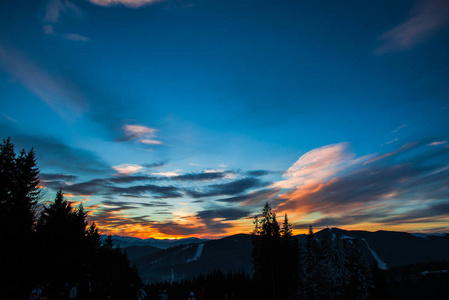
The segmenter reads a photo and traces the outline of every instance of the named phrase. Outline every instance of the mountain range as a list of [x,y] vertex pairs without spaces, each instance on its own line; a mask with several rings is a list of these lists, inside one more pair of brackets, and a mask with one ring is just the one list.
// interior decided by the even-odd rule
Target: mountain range
[[[215,240],[205,240],[194,238],[171,240],[142,239],[116,236],[112,236],[115,244],[119,244],[127,253],[131,262],[136,265],[143,282],[150,283],[161,281],[178,281],[191,278],[201,273],[206,274],[219,269],[225,273],[230,271],[252,273],[251,253],[252,249],[251,234],[238,234]],[[385,269],[410,264],[449,260],[449,234],[412,234],[404,232],[382,231],[373,232],[365,231],[348,231],[332,227],[331,231],[333,238],[357,240],[364,258],[369,262],[377,261],[379,267]],[[299,243],[304,244],[306,240],[306,234],[297,235]],[[323,231],[318,231],[315,236],[318,240],[322,237]]]

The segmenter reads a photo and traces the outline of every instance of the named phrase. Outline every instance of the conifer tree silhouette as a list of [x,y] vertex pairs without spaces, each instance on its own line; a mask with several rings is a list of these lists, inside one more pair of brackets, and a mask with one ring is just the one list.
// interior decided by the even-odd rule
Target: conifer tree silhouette
[[30,283],[33,279],[32,265],[33,257],[33,245],[35,241],[34,231],[33,230],[35,219],[35,210],[39,197],[39,171],[37,167],[34,150],[32,149],[28,152],[21,150],[19,155],[15,154],[14,145],[9,137],[0,146],[0,238],[1,242],[0,251],[0,273],[1,277],[0,286],[3,296],[7,298],[21,296],[23,295],[24,290],[28,289]]

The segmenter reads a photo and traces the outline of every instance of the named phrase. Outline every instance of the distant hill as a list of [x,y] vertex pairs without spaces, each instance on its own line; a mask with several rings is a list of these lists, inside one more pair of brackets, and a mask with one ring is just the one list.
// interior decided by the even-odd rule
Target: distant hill
[[[127,237],[123,236],[113,235],[112,238],[115,245],[119,245],[122,248],[133,246],[151,246],[156,247],[161,249],[165,249],[176,246],[180,245],[201,243],[209,240],[207,239],[200,239],[193,237],[181,239],[153,239],[155,238],[142,239],[134,237]],[[107,235],[101,235],[102,242],[107,239]]]
[[143,282],[155,282],[163,280],[172,281],[178,281],[191,278],[201,273],[206,274],[218,269],[224,272],[233,271],[239,271],[248,273],[252,272],[251,256],[252,244],[250,235],[240,234],[216,240],[207,241],[203,243],[177,246],[153,253],[146,256],[134,257],[129,255],[131,262],[136,264]]
[[[179,281],[183,279],[188,279],[200,273],[206,274],[218,269],[224,272],[233,271],[240,271],[252,274],[251,252],[252,248],[251,235],[245,234],[239,234],[216,240],[205,240],[193,239],[193,243],[183,244],[164,249],[160,249],[140,247],[125,247],[132,263],[135,263],[144,282],[155,282],[163,280],[172,281]],[[382,231],[373,232],[363,231],[348,231],[332,227],[331,232],[334,238],[353,240],[356,239],[367,262],[377,261],[381,267],[386,268],[418,263],[425,263],[435,261],[449,260],[449,234],[418,236],[404,232]],[[305,244],[306,234],[297,236],[299,244]],[[322,237],[323,231],[315,233],[318,240]],[[165,242],[164,246],[169,245]]]

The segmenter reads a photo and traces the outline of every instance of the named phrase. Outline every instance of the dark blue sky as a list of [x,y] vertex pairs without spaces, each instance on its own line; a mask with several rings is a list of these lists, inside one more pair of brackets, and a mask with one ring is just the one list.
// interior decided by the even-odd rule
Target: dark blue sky
[[60,187],[74,203],[82,201],[104,230],[120,234],[155,237],[193,235],[211,237],[252,230],[251,216],[260,211],[265,201],[269,201],[279,214],[287,212],[299,232],[309,225],[353,228],[422,231],[448,231],[449,217],[449,117],[449,6],[445,0],[413,1],[303,1],[245,0],[241,1],[61,0],[37,1],[5,0],[0,3],[0,134],[4,138],[10,135],[18,147],[35,148],[49,200]]

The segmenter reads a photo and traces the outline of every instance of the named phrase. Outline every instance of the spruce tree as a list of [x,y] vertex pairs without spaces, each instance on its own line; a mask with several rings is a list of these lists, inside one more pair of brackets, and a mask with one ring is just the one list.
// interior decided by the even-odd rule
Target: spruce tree
[[282,271],[280,281],[280,287],[281,299],[296,299],[298,294],[299,266],[299,252],[298,243],[297,239],[293,237],[292,226],[288,219],[287,214],[284,214],[284,220],[283,225],[281,231],[281,238],[280,261],[280,267]]
[[32,265],[35,240],[33,228],[35,219],[35,210],[39,195],[39,171],[36,165],[35,154],[33,150],[26,152],[23,148],[18,156],[15,154],[14,145],[8,137],[0,146],[0,239],[2,242],[0,248],[0,261],[1,269],[0,274],[3,279],[0,284],[0,288],[4,297],[9,298],[24,295],[31,285],[34,274]]
[[280,239],[281,237],[279,224],[276,219],[276,215],[272,211],[270,204],[266,203],[263,210],[262,216],[260,222],[256,217],[255,228],[253,236],[253,242],[254,246],[252,255],[254,266],[254,277],[257,286],[259,286],[260,297],[264,299],[280,299],[280,278],[282,278],[280,268]]

